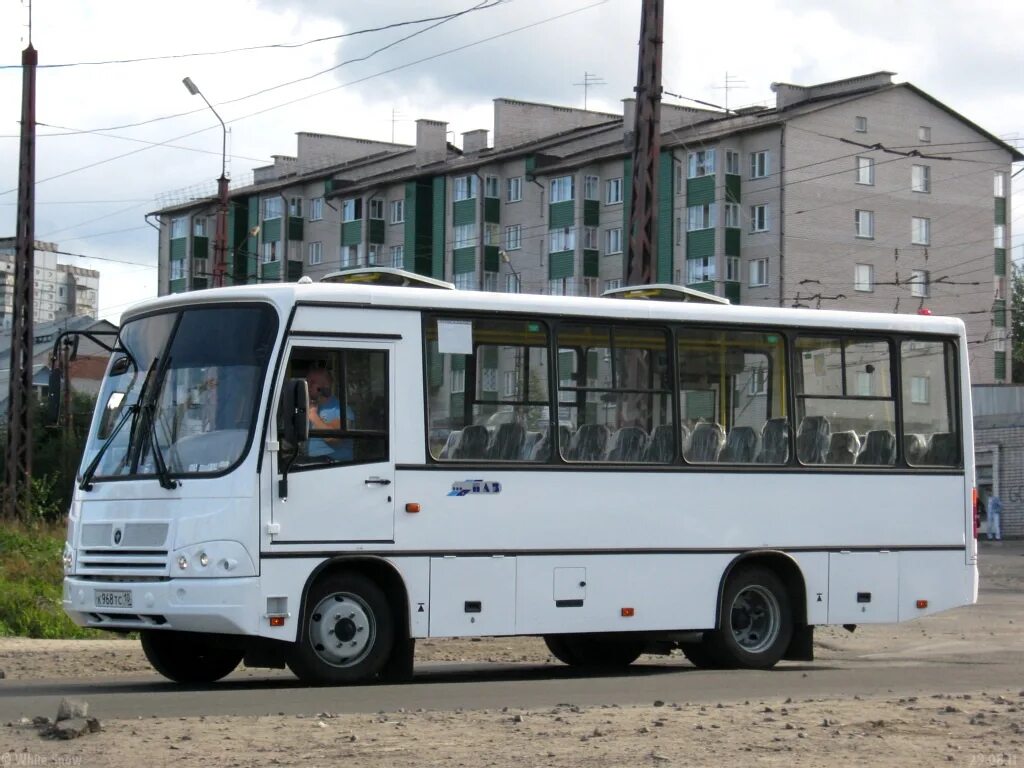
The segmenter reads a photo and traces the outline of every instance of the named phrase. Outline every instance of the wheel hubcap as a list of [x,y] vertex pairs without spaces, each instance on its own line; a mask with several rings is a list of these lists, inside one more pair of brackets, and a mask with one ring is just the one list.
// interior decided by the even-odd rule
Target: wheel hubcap
[[376,622],[372,611],[363,599],[351,593],[334,593],[323,598],[314,608],[309,621],[309,640],[316,654],[324,663],[336,667],[348,667],[359,663],[368,655],[374,644],[376,632]]
[[739,592],[734,599],[731,610],[731,629],[736,643],[744,650],[750,653],[759,653],[764,651],[774,643],[780,632],[781,620],[779,604],[777,599],[771,591],[761,586],[752,585]]

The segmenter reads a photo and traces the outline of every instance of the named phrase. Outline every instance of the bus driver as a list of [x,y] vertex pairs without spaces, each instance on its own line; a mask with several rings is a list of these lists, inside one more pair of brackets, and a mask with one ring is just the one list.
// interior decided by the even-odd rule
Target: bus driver
[[[333,377],[326,368],[312,368],[305,374],[310,396],[309,420],[311,430],[326,430],[335,431],[342,429],[341,420],[340,402],[333,392]],[[329,439],[310,437],[307,447],[307,455],[311,457],[328,456],[336,460],[349,461],[353,460],[353,448],[351,440]],[[348,406],[347,415],[349,422],[354,419],[354,412]]]

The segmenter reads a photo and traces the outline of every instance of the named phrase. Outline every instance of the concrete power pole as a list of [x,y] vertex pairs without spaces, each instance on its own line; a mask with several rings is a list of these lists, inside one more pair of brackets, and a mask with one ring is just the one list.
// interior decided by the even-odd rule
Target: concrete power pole
[[32,446],[32,378],[34,335],[33,322],[34,244],[35,118],[35,84],[38,55],[30,42],[22,54],[23,84],[16,233],[15,277],[14,284],[6,456],[6,479],[4,505],[5,516],[10,519],[27,514],[30,497]]
[[660,146],[660,129],[661,77],[664,0],[643,0],[639,53],[632,162],[632,177],[628,239],[623,273],[626,286],[653,283],[655,248],[657,233],[657,187]]

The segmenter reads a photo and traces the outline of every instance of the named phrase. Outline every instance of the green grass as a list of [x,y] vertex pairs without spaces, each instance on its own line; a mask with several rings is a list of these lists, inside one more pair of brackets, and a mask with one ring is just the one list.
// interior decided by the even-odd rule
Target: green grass
[[102,633],[77,627],[64,612],[61,604],[63,571],[61,557],[66,531],[65,525],[41,523],[28,524],[5,521],[0,524],[0,636],[19,636],[35,638],[77,638],[100,637]]

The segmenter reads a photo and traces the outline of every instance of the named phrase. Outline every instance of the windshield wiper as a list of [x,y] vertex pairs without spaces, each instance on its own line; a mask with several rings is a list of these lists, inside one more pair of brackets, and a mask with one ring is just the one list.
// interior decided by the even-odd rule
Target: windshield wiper
[[151,399],[147,406],[148,410],[146,416],[147,434],[153,454],[154,462],[156,466],[158,480],[161,486],[169,491],[177,487],[179,483],[171,477],[160,445],[156,427],[156,403]]
[[79,488],[84,491],[91,491],[94,486],[91,481],[99,465],[102,458],[109,447],[130,418],[139,411],[139,407],[136,403],[127,406],[124,414],[107,439],[98,450],[96,455],[84,471],[82,477]]

